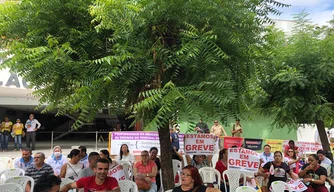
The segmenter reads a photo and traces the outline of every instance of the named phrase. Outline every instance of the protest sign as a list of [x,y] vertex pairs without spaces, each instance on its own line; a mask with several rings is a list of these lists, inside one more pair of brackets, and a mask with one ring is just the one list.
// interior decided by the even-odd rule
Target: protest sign
[[269,139],[265,139],[266,144],[270,145],[271,147],[271,151],[283,151],[283,147],[282,149],[284,141],[285,140],[277,140]]
[[[297,192],[302,192],[307,190],[308,189],[304,183],[299,179],[297,180],[292,180],[287,182],[287,183],[292,190],[292,191]],[[289,191],[288,187],[287,186],[285,190]],[[272,187],[270,187],[269,190],[272,191]],[[274,181],[273,184],[275,183]]]
[[242,145],[242,143],[243,139],[238,137],[224,137],[224,148],[230,148],[234,146],[241,147]]
[[228,169],[231,170],[237,170],[253,172],[258,172],[258,169],[260,165],[260,159],[258,153],[254,151],[248,149],[242,148],[229,148],[228,151]]
[[[309,152],[315,152],[321,149],[322,149],[322,145],[318,143],[312,142],[295,142],[295,146],[298,147],[298,152],[300,153],[297,155],[302,156],[304,153]],[[284,147],[288,146],[288,144],[289,140],[285,140],[283,144],[283,148],[286,148]]]
[[244,140],[244,146],[246,149],[255,150],[261,150],[262,148],[262,144],[263,140],[262,139],[246,138]]
[[184,137],[184,146],[185,154],[191,155],[189,154],[196,155],[213,155],[215,149],[216,143],[216,136],[212,134],[185,134]]
[[[129,151],[131,151],[133,155],[140,155],[141,151],[145,150],[149,151],[152,146],[154,146],[158,148],[158,154],[159,156],[161,151],[160,149],[160,145],[158,132],[148,131],[122,131],[120,132],[112,132],[110,136],[109,150],[112,155],[119,155],[121,145],[123,144],[127,144],[129,148]],[[180,148],[179,151],[182,155],[184,152],[183,146],[184,146],[183,140],[184,134],[179,134],[178,133],[179,137]]]
[[117,180],[124,180],[126,179],[125,175],[125,171],[124,173],[123,169],[121,169],[120,165],[118,165],[109,170],[108,175],[108,177],[113,177]]

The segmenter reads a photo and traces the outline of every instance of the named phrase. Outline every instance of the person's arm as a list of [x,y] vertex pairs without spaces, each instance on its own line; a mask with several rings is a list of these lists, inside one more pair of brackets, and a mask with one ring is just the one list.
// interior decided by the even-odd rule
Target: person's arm
[[232,132],[232,136],[239,131],[237,130],[235,130],[235,125],[234,123],[232,130],[231,134]]
[[191,157],[188,155],[186,155],[186,160],[188,165],[192,165],[190,164],[191,162]]
[[37,129],[39,129],[41,127],[41,123],[36,119],[35,120],[37,125]]
[[157,167],[156,164],[153,168],[152,166],[152,172],[147,174],[148,177],[155,177],[157,174]]
[[210,133],[214,133],[213,128],[215,127],[213,126],[212,125],[210,132]]
[[327,177],[325,176],[327,175],[320,175],[320,178],[316,180],[313,180],[312,182],[312,178],[304,178],[303,181],[304,183],[309,182],[313,183],[317,185],[324,185]]
[[210,166],[211,164],[212,166],[211,167],[215,166],[213,165],[212,165],[212,158],[213,156],[212,155],[208,155],[207,158],[207,160]]
[[298,174],[299,178],[302,178],[306,175],[307,171],[311,170],[311,165],[309,165],[305,167],[305,165],[304,165],[301,170],[300,170]]
[[291,170],[288,172],[290,176],[293,180],[295,180],[299,179],[298,175],[296,174]]
[[133,174],[136,180],[136,178],[143,178],[143,175],[139,173],[138,174],[138,169],[135,165],[133,168]]
[[242,128],[240,125],[240,129],[238,131],[241,133],[243,133]]
[[111,190],[107,190],[106,192],[121,192],[120,187],[117,187]]
[[60,178],[65,178],[67,166],[67,164],[63,164],[65,165],[62,165],[60,173],[59,177],[60,175]]
[[28,121],[30,120],[27,120],[25,124],[25,128],[28,128],[26,129],[30,128],[28,126]]
[[227,137],[227,134],[224,128],[222,126],[221,129],[222,127],[222,131],[225,137],[226,135]]
[[71,182],[73,183],[70,183],[66,185],[61,188],[60,192],[67,192],[71,189],[77,189],[77,187],[76,182]]
[[220,192],[220,190],[216,188],[207,187],[206,191],[204,192]]

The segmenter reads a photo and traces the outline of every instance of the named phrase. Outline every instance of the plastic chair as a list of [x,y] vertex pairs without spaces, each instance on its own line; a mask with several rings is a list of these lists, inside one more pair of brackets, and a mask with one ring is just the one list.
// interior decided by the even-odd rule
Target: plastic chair
[[212,157],[211,163],[212,161],[212,167],[215,168],[217,162],[219,157],[219,154],[214,154]]
[[34,186],[35,183],[33,178],[28,176],[19,176],[17,177],[12,177],[5,180],[5,183],[12,183],[19,184],[24,189],[25,189],[28,182],[29,180],[30,182],[30,187],[31,185],[30,192],[33,192]]
[[0,172],[1,183],[2,183],[7,179],[11,177],[22,176],[24,176],[25,172],[25,171],[19,168],[14,168],[10,169],[6,169]]
[[237,192],[256,192],[258,191],[253,188],[248,186],[241,186],[237,188],[236,191]]
[[215,183],[215,182],[218,184],[214,184],[214,188],[220,189],[220,187],[221,175],[219,171],[211,167],[203,167],[199,169],[199,172],[203,180],[203,183]]
[[174,186],[180,186],[182,181],[181,178],[180,174],[182,171],[182,162],[178,160],[173,159],[172,161],[173,169],[174,181],[175,179],[177,174],[179,174],[180,178],[179,176],[179,182],[174,184],[176,185]]
[[121,192],[138,192],[138,188],[136,183],[130,180],[120,180],[119,179],[118,184],[120,188]]
[[3,170],[12,168],[13,164],[13,162],[12,158],[8,157],[0,157],[0,171],[4,171]]
[[125,174],[126,179],[128,180],[132,180],[132,174],[133,170],[132,165],[129,161],[119,161],[119,165],[123,166],[123,170]]
[[14,183],[7,183],[5,184],[0,184],[0,192],[24,192],[24,190],[21,185]]
[[[231,192],[236,190],[240,185],[239,182],[240,178],[244,177],[243,178],[243,185],[245,185],[246,181],[246,176],[244,172],[237,170],[225,170],[223,173],[222,177],[225,178],[225,176],[227,177],[229,184],[229,188]],[[227,188],[226,181],[224,178],[224,184],[226,190]]]
[[293,191],[290,186],[286,183],[281,181],[276,181],[271,184],[272,190],[272,192],[284,192],[286,190],[290,191],[288,192],[293,192]]

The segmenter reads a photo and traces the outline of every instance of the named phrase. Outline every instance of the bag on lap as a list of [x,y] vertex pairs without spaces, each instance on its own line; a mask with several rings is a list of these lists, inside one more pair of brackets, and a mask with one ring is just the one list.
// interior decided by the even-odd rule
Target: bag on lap
[[140,179],[139,178],[135,179],[135,181],[136,185],[137,183],[138,189],[143,190],[149,190],[151,187],[151,183],[150,183],[144,179]]

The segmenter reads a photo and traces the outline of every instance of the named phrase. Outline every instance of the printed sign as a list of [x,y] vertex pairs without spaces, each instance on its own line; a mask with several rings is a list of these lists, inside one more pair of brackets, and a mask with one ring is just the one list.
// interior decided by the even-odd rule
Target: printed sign
[[242,148],[229,148],[228,151],[228,167],[229,171],[231,169],[245,171],[254,172],[258,172],[258,169],[260,165],[260,159],[258,153],[254,151],[248,149]]
[[242,145],[243,138],[235,137],[224,137],[224,148],[230,148],[234,146],[241,147]]
[[212,134],[185,134],[184,137],[184,144],[185,154],[200,155],[213,155],[215,149],[216,143],[216,136]]
[[[161,151],[160,148],[160,144],[159,139],[158,132],[154,132],[138,131],[123,131],[119,132],[112,132],[110,138],[110,148],[109,150],[112,155],[119,155],[121,145],[123,144],[127,144],[129,148],[129,151],[134,155],[140,155],[141,151],[145,150],[149,151],[151,147],[155,146],[156,147],[158,148],[158,154],[159,156]],[[182,155],[184,152],[184,146],[183,142],[184,134],[179,134],[179,137],[180,147],[179,151]]]
[[[299,179],[297,180],[292,180],[288,182],[287,183],[292,190],[292,191],[297,192],[302,192],[307,190],[308,189],[304,183],[300,180]],[[285,190],[289,191],[289,188],[288,187],[284,187],[286,188]],[[272,187],[271,186],[269,190],[272,191]],[[273,185],[275,183],[274,181]]]
[[271,151],[283,151],[282,144],[283,146],[284,140],[279,140],[267,139],[265,140],[266,144],[267,144],[271,146]]
[[[298,150],[299,154],[297,155],[301,156],[306,152],[315,152],[321,149],[322,149],[322,145],[318,143],[312,142],[295,142],[295,146],[299,147],[298,148]],[[289,140],[285,140],[283,144],[284,149],[285,147],[289,145],[288,144]]]
[[245,138],[244,141],[244,146],[246,149],[255,150],[261,150],[262,148],[262,144],[263,140],[261,139]]
[[125,174],[125,172],[121,169],[120,165],[118,165],[109,170],[108,175],[108,177],[113,177],[118,180],[124,180],[126,179]]

